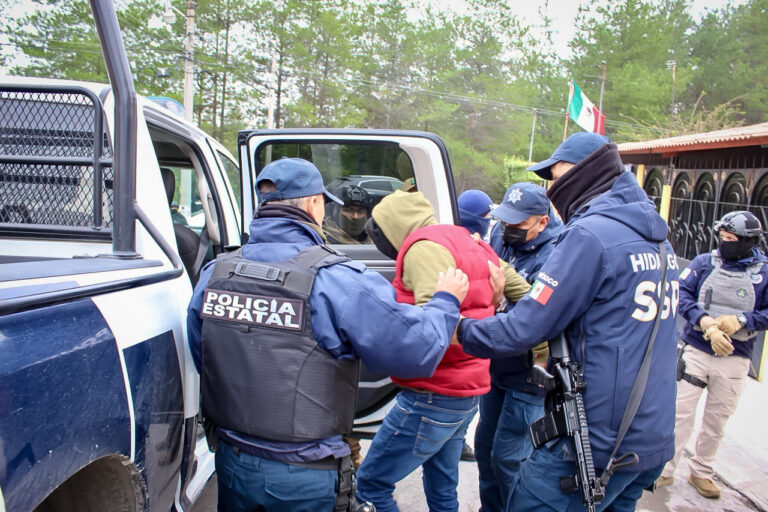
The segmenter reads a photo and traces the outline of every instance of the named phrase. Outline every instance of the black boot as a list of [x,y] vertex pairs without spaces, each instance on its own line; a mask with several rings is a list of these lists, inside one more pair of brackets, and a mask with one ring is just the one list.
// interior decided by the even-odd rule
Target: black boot
[[463,445],[460,460],[466,461],[470,461],[475,462],[476,460],[475,454],[473,449],[465,442]]

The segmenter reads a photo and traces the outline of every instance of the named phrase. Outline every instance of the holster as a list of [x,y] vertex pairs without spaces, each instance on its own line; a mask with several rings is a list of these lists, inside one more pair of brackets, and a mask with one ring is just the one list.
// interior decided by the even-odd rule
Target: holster
[[202,417],[203,425],[207,443],[210,451],[215,452],[217,448],[218,444],[219,438],[217,430],[217,426],[208,418]]
[[356,484],[354,468],[350,456],[345,456],[339,460],[338,473],[338,482],[337,495],[334,512],[354,512],[357,507],[356,496]]
[[707,384],[700,379],[687,373],[686,372],[686,365],[685,361],[683,357],[683,352],[685,345],[678,348],[677,373],[677,381],[684,380],[697,387],[702,388],[706,388]]
[[354,466],[349,455],[342,458],[337,459],[330,456],[320,460],[309,462],[292,462],[289,464],[315,469],[331,470],[336,469],[338,472],[338,484],[336,490],[336,499],[334,508],[334,512],[375,512],[373,505],[368,502],[358,503],[356,499],[356,479]]
[[683,352],[685,344],[678,347],[677,356],[677,381],[682,380],[685,373],[686,365],[685,361],[683,358]]

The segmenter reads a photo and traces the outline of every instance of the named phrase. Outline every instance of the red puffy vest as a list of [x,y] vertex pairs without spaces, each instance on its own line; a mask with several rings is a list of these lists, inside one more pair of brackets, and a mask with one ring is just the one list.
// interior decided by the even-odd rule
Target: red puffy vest
[[[469,281],[469,290],[460,307],[461,314],[467,317],[479,319],[490,316],[494,313],[493,292],[489,279],[488,260],[498,264],[498,256],[488,244],[474,241],[464,227],[451,225],[430,225],[415,230],[404,240],[396,261],[396,274],[392,283],[397,292],[397,302],[414,304],[414,293],[403,285],[402,278],[404,257],[411,245],[418,241],[427,240],[437,243],[447,249],[453,257],[458,268],[467,274]],[[466,354],[460,345],[450,345],[432,377],[426,378],[403,379],[392,377],[393,381],[403,387],[430,391],[450,396],[462,397],[473,396],[487,393],[490,389],[489,360],[477,358]]]

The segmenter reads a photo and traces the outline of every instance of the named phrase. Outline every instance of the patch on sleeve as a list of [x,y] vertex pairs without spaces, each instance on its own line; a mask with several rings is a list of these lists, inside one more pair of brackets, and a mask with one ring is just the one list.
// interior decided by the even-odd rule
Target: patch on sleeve
[[541,281],[537,279],[534,283],[532,287],[529,295],[541,305],[546,305],[549,299],[553,292],[553,288],[549,287]]
[[685,268],[679,276],[680,281],[681,280],[685,280],[690,274],[690,268]]
[[230,291],[206,289],[204,293],[204,300],[201,313],[201,317],[225,321],[292,330],[301,330],[303,323],[303,301],[276,297],[260,296]]

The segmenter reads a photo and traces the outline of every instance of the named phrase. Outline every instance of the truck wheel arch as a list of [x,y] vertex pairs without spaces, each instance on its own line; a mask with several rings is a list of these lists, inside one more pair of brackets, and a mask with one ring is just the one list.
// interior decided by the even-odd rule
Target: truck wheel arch
[[35,508],[35,512],[97,512],[108,510],[119,512],[135,512],[147,510],[147,489],[139,470],[125,457],[118,455],[111,455],[96,460],[74,474],[48,495],[42,503]]

